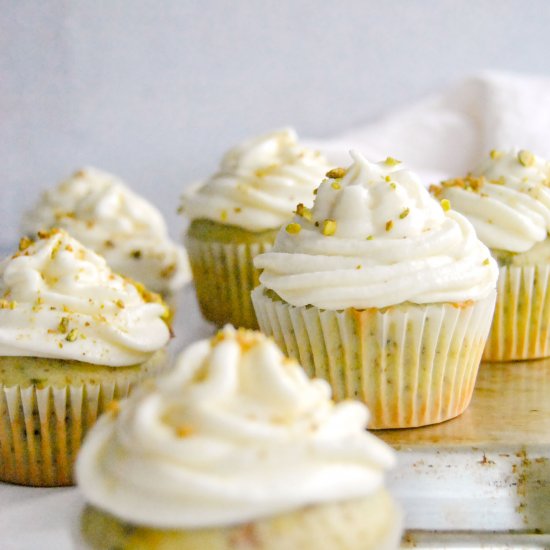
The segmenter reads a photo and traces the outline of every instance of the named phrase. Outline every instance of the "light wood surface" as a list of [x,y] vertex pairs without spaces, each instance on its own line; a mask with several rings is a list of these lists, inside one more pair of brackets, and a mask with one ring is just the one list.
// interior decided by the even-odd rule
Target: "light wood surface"
[[461,416],[440,424],[413,429],[385,430],[375,431],[377,435],[396,448],[404,447],[449,446],[485,446],[493,444],[498,447],[505,445],[550,445],[550,358],[535,361],[502,363],[485,363],[481,365],[473,397],[469,407]]

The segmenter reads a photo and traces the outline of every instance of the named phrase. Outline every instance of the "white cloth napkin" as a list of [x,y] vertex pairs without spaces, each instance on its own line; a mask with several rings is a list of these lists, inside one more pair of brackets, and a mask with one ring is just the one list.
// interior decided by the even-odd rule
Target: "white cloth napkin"
[[308,142],[325,153],[335,164],[346,166],[350,164],[348,150],[356,149],[371,160],[381,160],[389,155],[403,161],[412,169],[420,174],[426,184],[433,183],[447,177],[464,175],[470,170],[492,149],[509,149],[515,147],[527,149],[546,158],[550,158],[550,78],[492,72],[485,72],[466,79],[442,91],[404,108],[397,109],[367,125],[347,131],[330,140],[321,140]]

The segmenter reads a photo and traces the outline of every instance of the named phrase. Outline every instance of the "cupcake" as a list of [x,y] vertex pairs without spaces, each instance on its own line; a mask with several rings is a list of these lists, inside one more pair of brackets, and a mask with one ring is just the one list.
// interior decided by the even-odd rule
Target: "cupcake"
[[160,293],[168,299],[191,278],[186,254],[183,248],[170,240],[164,220],[160,212],[142,197],[134,193],[117,177],[93,168],[87,168],[77,172],[57,186],[44,192],[36,204],[24,217],[22,225],[23,233],[30,237],[42,230],[48,230],[55,227],[64,229],[84,245],[104,257],[114,271],[138,281],[151,291]]
[[548,234],[550,227],[550,163],[525,150],[504,152],[492,151],[476,170],[466,177],[442,182],[440,186],[432,186],[432,192],[450,201],[454,209],[467,216],[475,228],[479,238],[489,247],[499,266],[499,274],[495,315],[483,357],[486,361],[507,361],[531,359],[550,356],[550,294],[549,288],[550,265],[550,241]]
[[88,504],[81,517],[79,538],[86,548],[140,548],[229,550],[234,549],[364,550],[397,548],[402,524],[399,511],[384,485],[384,471],[394,464],[394,453],[382,442],[364,430],[368,412],[362,404],[350,401],[337,404],[330,400],[330,388],[324,380],[309,380],[297,363],[284,357],[274,343],[259,333],[227,327],[211,340],[199,341],[185,351],[170,374],[142,387],[115,412],[104,416],[89,433],[78,458],[76,469],[77,482]]
[[83,436],[101,413],[115,401],[126,396],[132,386],[145,377],[155,374],[164,364],[164,349],[169,339],[169,330],[164,319],[167,309],[156,295],[145,292],[142,287],[112,273],[103,259],[60,230],[42,234],[35,243],[24,237],[17,253],[0,262],[0,434],[0,481],[44,487],[72,484],[72,466]]
[[299,360],[309,374],[330,381],[335,399],[356,398],[365,401],[371,412],[370,428],[402,428],[437,423],[459,415],[469,404],[494,307],[497,267],[488,250],[477,238],[471,224],[462,216],[435,201],[414,175],[393,158],[375,164],[352,152],[353,164],[347,169],[336,169],[321,184],[312,210],[303,209],[278,235],[273,250],[256,258],[255,266],[262,271],[261,284],[253,293],[252,298],[262,331],[273,336],[286,354]]
[[313,200],[313,191],[329,167],[321,155],[300,145],[293,130],[287,129],[268,134],[243,143],[230,151],[223,157],[219,171],[201,185],[184,195],[182,210],[191,222],[186,235],[186,242],[199,303],[204,318],[220,326],[229,322],[237,326],[258,328],[250,298],[250,292],[258,283],[258,273],[251,262],[255,256],[270,249],[279,228],[291,219],[297,202],[309,206]]

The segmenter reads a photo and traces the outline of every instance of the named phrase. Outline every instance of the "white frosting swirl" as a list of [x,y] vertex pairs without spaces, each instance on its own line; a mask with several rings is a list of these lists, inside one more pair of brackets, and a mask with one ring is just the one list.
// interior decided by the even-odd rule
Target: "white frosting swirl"
[[395,463],[392,450],[365,430],[368,414],[365,406],[357,402],[347,401],[336,404],[330,400],[330,388],[325,380],[309,380],[297,363],[284,357],[273,341],[258,333],[226,327],[216,338],[196,343],[181,355],[174,371],[133,396],[122,405],[118,417],[105,416],[90,432],[79,455],[76,468],[78,484],[90,503],[129,522],[161,528],[192,528],[237,524],[314,504],[365,497],[383,485],[383,471]]
[[41,230],[47,230],[54,227],[66,229],[73,237],[105,258],[112,269],[141,282],[148,288],[156,292],[166,292],[178,290],[190,279],[190,272],[184,248],[170,240],[164,220],[160,212],[142,197],[134,193],[119,179],[112,175],[93,168],[87,168],[77,172],[54,188],[44,192],[33,209],[27,212],[23,220],[23,232],[31,237]]
[[517,253],[525,252],[546,239],[550,228],[550,163],[526,151],[513,151],[504,152],[494,151],[473,173],[471,177],[443,182],[439,193],[450,200],[454,208],[468,217],[474,226],[479,237],[488,247]]
[[231,150],[223,157],[219,171],[197,188],[193,189],[184,195],[183,202],[184,211],[191,220],[206,219],[243,228],[252,231],[260,231],[278,228],[292,217],[292,213],[297,203],[311,204],[313,200],[313,190],[329,168],[325,159],[317,152],[312,151],[298,144],[296,133],[290,129],[284,129],[247,141]]
[[0,262],[0,356],[25,356],[69,359],[109,366],[126,366],[144,362],[155,352],[165,346],[169,339],[169,331],[164,321],[165,307],[160,303],[147,303],[135,285],[112,273],[104,259],[87,249],[63,231],[54,231],[32,244],[21,242],[28,247]]
[[471,224],[458,213],[444,210],[429,194],[413,174],[391,159],[377,164],[370,163],[363,156],[352,152],[354,162],[342,179],[324,181],[319,188],[313,211],[304,217],[297,215],[292,225],[280,230],[273,251],[255,257],[255,266],[263,271],[259,281],[290,304],[297,306],[313,305],[323,309],[380,308],[408,301],[416,303],[457,302],[480,299],[488,295],[496,285],[497,267],[488,250],[477,238]]

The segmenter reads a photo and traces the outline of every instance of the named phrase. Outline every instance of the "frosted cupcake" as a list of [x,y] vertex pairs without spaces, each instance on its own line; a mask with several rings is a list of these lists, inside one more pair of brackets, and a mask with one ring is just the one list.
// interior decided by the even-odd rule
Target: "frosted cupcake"
[[158,298],[137,288],[134,284],[111,272],[104,260],[62,231],[56,230],[42,236],[35,242],[23,238],[18,253],[0,262],[0,439],[0,481],[39,486],[67,485],[72,483],[72,466],[83,436],[97,418],[113,401],[125,397],[133,385],[143,378],[157,372],[164,363],[164,349],[169,339],[169,330],[164,320],[166,306],[154,300]]
[[257,328],[257,323],[250,299],[250,292],[258,283],[258,273],[251,260],[257,255],[270,249],[279,228],[291,219],[297,203],[312,204],[314,188],[329,168],[321,155],[300,145],[293,130],[287,129],[268,134],[243,143],[230,151],[223,157],[219,171],[197,188],[183,196],[183,211],[191,222],[186,238],[199,304],[204,317],[220,326],[228,322],[238,326]]
[[392,158],[374,165],[357,153],[352,153],[353,163],[349,168],[336,170],[320,185],[313,209],[300,208],[301,213],[279,233],[273,251],[256,257],[255,266],[262,270],[261,283],[252,296],[261,329],[274,337],[285,353],[298,359],[310,375],[327,379],[337,400],[350,397],[364,400],[372,413],[370,428],[411,427],[440,422],[459,415],[469,404],[494,307],[497,267],[488,250],[477,238],[471,224],[462,216],[435,201],[412,173]]
[[67,230],[70,235],[105,258],[114,271],[138,281],[151,291],[162,293],[165,297],[169,297],[183,286],[191,278],[186,254],[183,248],[170,240],[164,220],[160,212],[142,197],[134,193],[117,177],[93,168],[87,168],[77,172],[57,186],[44,192],[35,205],[23,218],[23,234],[33,236],[39,231],[55,227]]
[[550,356],[550,240],[547,235],[550,228],[550,163],[525,150],[504,152],[492,151],[485,161],[471,174],[463,178],[446,181],[439,186],[431,187],[434,193],[449,200],[454,208],[465,215],[473,224],[480,239],[490,248],[499,265],[497,301],[494,319],[483,359],[490,361],[504,361],[530,359]]
[[401,515],[384,486],[384,471],[395,463],[392,450],[365,430],[367,409],[358,402],[332,403],[328,384],[321,380],[309,380],[297,363],[284,357],[274,343],[259,333],[227,327],[213,339],[198,342],[183,353],[174,371],[137,392],[114,414],[105,415],[90,432],[79,455],[76,470],[78,484],[89,504],[81,517],[80,532],[87,548],[143,548],[224,550],[250,548],[260,550],[292,548],[304,550],[396,549],[400,538]]

